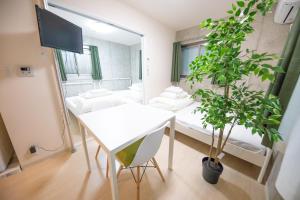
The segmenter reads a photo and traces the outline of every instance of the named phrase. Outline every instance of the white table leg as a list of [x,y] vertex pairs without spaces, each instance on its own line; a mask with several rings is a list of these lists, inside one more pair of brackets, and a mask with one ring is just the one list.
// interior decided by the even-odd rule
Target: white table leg
[[116,171],[115,156],[113,153],[110,153],[108,154],[109,158],[110,175],[111,190],[112,194],[112,199],[115,200],[119,200],[118,188],[117,181]]
[[83,126],[79,123],[81,122],[78,122],[80,132],[82,136],[82,142],[84,149],[84,151],[86,159],[88,170],[89,171],[91,171],[90,162],[88,152],[86,140],[86,129],[82,127]]
[[173,168],[173,157],[174,147],[175,131],[175,117],[173,117],[170,121],[170,125],[169,142],[169,154],[168,167],[171,171]]

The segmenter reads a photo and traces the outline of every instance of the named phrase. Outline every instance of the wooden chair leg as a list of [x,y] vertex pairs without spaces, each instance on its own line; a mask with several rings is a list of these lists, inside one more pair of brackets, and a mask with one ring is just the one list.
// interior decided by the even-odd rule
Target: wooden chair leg
[[165,180],[161,171],[157,162],[155,158],[153,157],[152,159],[153,163],[159,174],[163,182],[165,182]]
[[123,168],[121,165],[120,166],[117,173],[117,178],[118,178]]
[[[108,156],[107,159],[106,163],[107,162],[106,174],[106,178],[108,178],[109,169]],[[120,166],[117,172],[117,176],[118,178],[121,172],[124,168],[120,165]]]
[[108,178],[109,166],[108,155],[106,161],[107,162],[106,173],[106,178]]
[[137,186],[137,200],[141,199],[140,198],[140,166],[137,166],[137,184],[136,182]]
[[99,158],[98,157],[99,151],[100,153],[101,146],[99,145],[96,152],[95,159]]

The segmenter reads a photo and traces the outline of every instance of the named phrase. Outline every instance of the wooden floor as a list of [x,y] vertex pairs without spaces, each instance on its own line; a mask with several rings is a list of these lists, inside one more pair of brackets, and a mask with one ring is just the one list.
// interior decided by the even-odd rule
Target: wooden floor
[[[259,170],[258,168],[248,163],[231,156],[226,155],[224,159],[224,171],[218,184],[216,185],[211,185],[205,182],[201,175],[201,160],[208,151],[208,146],[178,133],[175,145],[174,170],[170,172],[167,168],[168,142],[168,136],[164,136],[162,145],[156,157],[159,164],[166,179],[166,183],[162,182],[156,170],[152,169],[148,169],[141,185],[141,200],[148,200],[152,199],[165,200],[220,200],[224,199],[237,200],[264,200],[264,186],[257,183],[255,180]],[[0,180],[0,200],[79,200],[83,199],[92,200],[110,200],[111,196],[109,180],[105,178],[105,154],[102,152],[100,156],[100,161],[96,162],[94,158],[97,146],[93,140],[88,143],[92,169],[90,174],[86,172],[86,164],[84,158],[83,150],[80,146],[77,151],[72,154],[65,152],[41,162],[33,165],[25,169],[22,173],[6,178]],[[121,200],[135,200],[136,186],[132,177],[129,171],[123,170],[119,178],[119,187]]]

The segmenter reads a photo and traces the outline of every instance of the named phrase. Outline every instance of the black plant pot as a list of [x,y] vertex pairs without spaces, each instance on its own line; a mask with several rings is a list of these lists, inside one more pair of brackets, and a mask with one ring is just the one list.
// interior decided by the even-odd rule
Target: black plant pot
[[203,165],[202,175],[203,177],[208,183],[215,184],[217,183],[221,174],[222,174],[223,168],[222,164],[219,161],[218,165],[215,165],[214,163],[214,159],[212,158],[211,157],[210,162],[208,157],[204,157],[202,160],[202,167]]

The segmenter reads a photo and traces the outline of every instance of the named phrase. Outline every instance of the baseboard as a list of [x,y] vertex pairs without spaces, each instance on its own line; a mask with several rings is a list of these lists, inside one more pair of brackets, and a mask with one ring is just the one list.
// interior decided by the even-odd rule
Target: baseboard
[[26,168],[32,165],[43,161],[50,158],[55,156],[64,152],[68,152],[73,153],[71,152],[69,147],[65,147],[51,154],[49,154],[49,155],[34,161],[26,163],[26,164],[21,165],[22,170],[23,169],[27,169]]
[[266,200],[270,200],[269,195],[269,191],[268,190],[267,183],[264,187],[265,197]]

